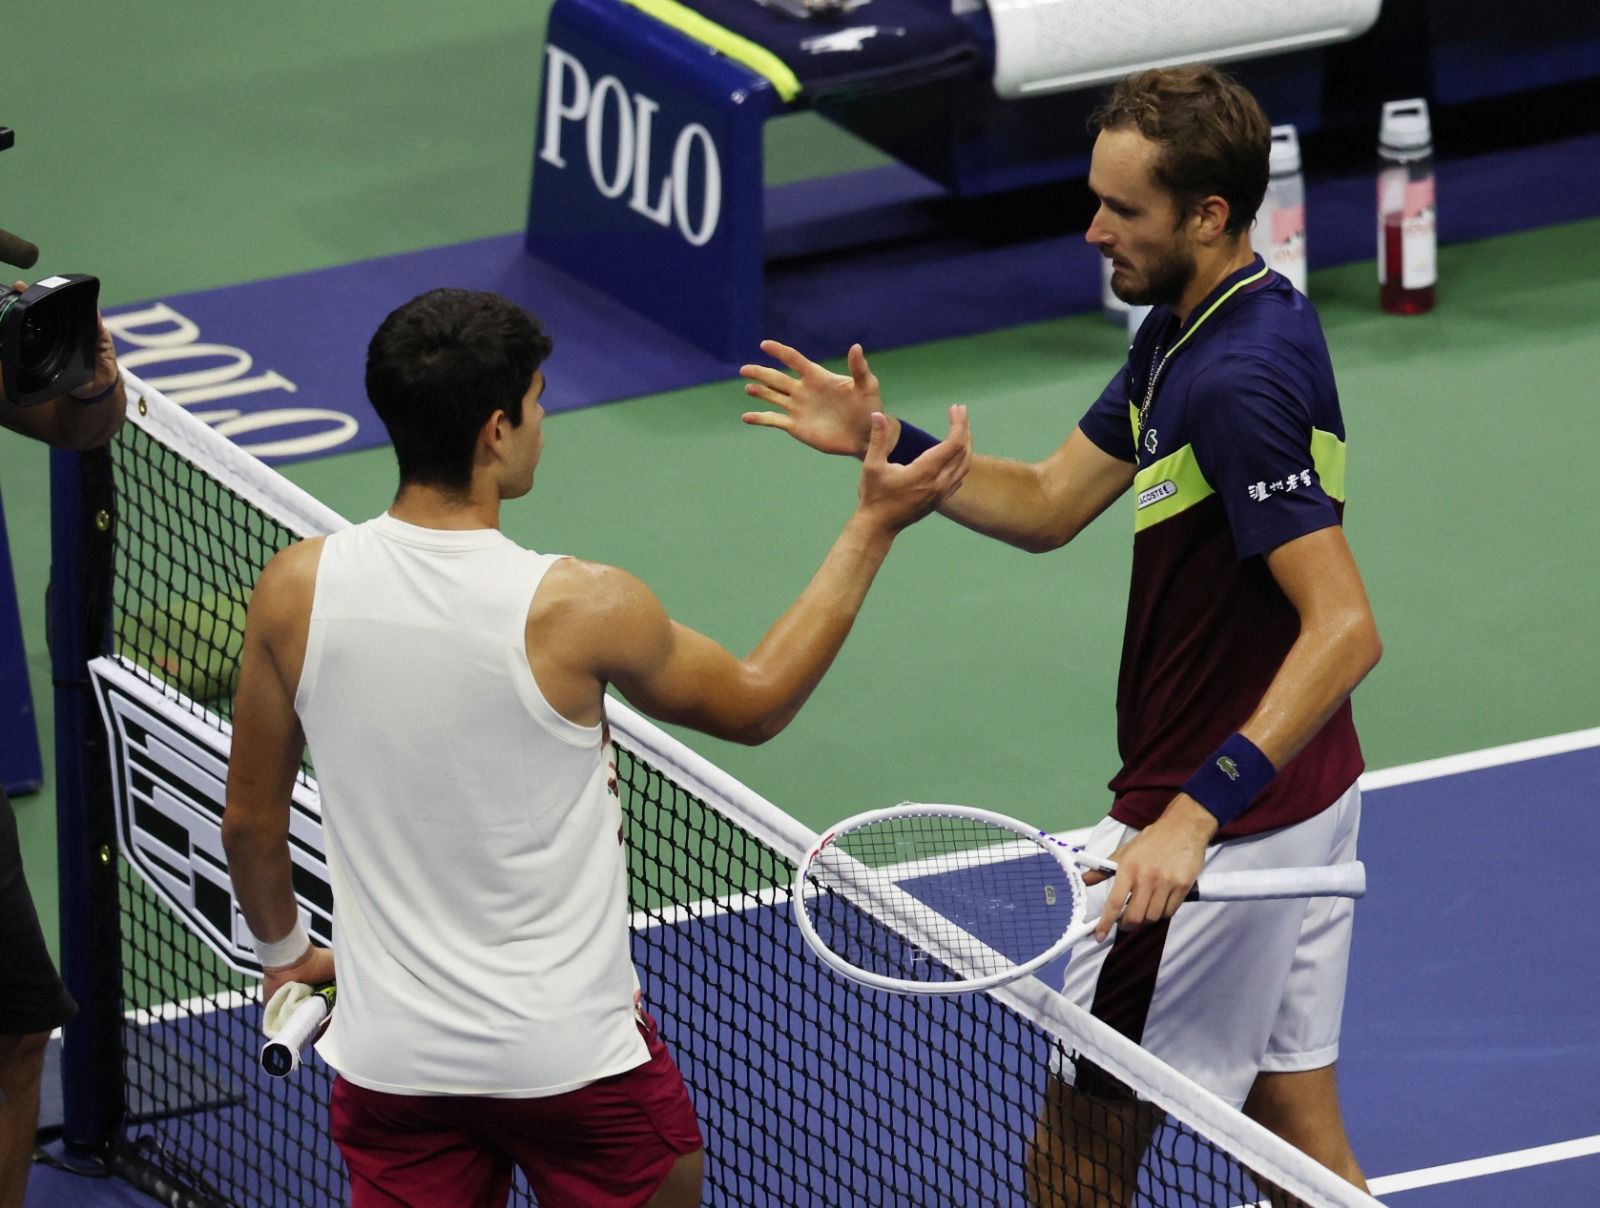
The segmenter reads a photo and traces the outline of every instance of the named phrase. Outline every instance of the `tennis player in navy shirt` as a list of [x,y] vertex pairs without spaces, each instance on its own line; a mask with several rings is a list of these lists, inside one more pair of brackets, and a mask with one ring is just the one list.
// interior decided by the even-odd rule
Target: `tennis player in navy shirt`
[[[1356,1185],[1366,1186],[1344,1129],[1334,1078],[1354,907],[1346,899],[1179,906],[1202,870],[1319,865],[1355,859],[1362,759],[1348,699],[1382,649],[1360,574],[1344,536],[1345,431],[1327,347],[1312,305],[1252,252],[1248,233],[1267,185],[1270,127],[1256,100],[1232,78],[1205,66],[1142,71],[1118,83],[1098,112],[1089,184],[1101,203],[1085,238],[1112,262],[1112,287],[1127,303],[1153,306],[1122,367],[1061,446],[1038,463],[975,455],[965,483],[939,510],[969,528],[1035,553],[1062,547],[1119,498],[1131,493],[1135,549],[1117,701],[1120,769],[1111,782],[1114,803],[1087,846],[1118,861],[1095,944],[1073,955],[1063,993]],[[1061,1060],[1052,1071],[1027,1172],[1030,1200],[1050,1204],[1127,1204],[1159,1115],[1086,1060]],[[881,390],[858,344],[848,352],[848,374],[833,374],[789,347],[768,340],[762,348],[786,368],[745,365],[746,393],[776,409],[746,413],[746,423],[781,429],[821,452],[863,456]],[[892,418],[896,460],[912,460],[935,439]]]

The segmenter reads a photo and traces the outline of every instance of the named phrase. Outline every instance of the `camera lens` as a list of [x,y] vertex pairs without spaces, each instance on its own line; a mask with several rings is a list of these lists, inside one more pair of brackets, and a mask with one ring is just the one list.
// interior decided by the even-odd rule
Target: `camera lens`
[[16,406],[32,406],[78,388],[93,380],[99,332],[96,310],[99,279],[85,276],[57,277],[25,291],[0,290],[0,374],[6,399]]
[[62,330],[59,324],[52,324],[31,312],[25,316],[20,336],[20,369],[42,381],[53,379],[65,366],[70,357],[72,349],[71,340],[63,337],[70,334]]

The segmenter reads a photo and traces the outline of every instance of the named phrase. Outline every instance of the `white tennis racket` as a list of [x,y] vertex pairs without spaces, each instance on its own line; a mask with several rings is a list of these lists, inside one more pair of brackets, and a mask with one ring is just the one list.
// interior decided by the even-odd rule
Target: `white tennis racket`
[[336,997],[336,984],[329,982],[311,989],[309,996],[303,997],[262,1046],[259,1058],[263,1070],[274,1077],[285,1078],[298,1069],[304,1052],[324,1031],[331,1016]]
[[[1094,932],[1101,908],[1090,909],[1080,866],[1113,873],[1117,866],[1006,815],[969,807],[907,803],[846,818],[824,833],[796,870],[792,893],[796,923],[806,942],[831,969],[865,985],[898,993],[945,994],[984,990],[1016,980],[1052,961]],[[1361,897],[1365,890],[1365,869],[1359,861],[1332,866],[1202,873],[1188,900],[1231,901],[1317,896]]]

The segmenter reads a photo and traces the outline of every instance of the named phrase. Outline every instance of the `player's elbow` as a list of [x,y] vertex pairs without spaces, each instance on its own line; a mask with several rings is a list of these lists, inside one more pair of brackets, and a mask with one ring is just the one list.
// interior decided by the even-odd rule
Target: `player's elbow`
[[728,740],[746,746],[754,747],[762,745],[769,741],[781,731],[779,727],[764,725],[758,725],[735,730],[725,735]]
[[221,841],[230,866],[242,862],[250,862],[274,844],[287,842],[287,826],[260,816],[254,812],[236,805],[231,799],[225,807],[221,827]]
[[1081,529],[1080,526],[1062,524],[1058,523],[1025,535],[1013,543],[1026,552],[1037,554],[1053,552],[1062,548],[1071,542]]
[[1369,619],[1365,630],[1363,653],[1365,664],[1364,674],[1371,672],[1381,660],[1383,653],[1383,644],[1375,623]]
[[745,718],[725,717],[721,718],[704,718],[688,722],[691,727],[714,738],[751,747],[763,745],[782,731],[785,723],[765,718]]
[[786,709],[754,692],[724,692],[713,702],[705,702],[687,709],[645,709],[659,720],[684,725],[715,738],[748,746],[760,746],[784,730],[796,709]]
[[753,747],[762,745],[774,738],[784,730],[792,719],[796,710],[790,710],[762,712],[737,722],[723,737],[740,744]]
[[251,827],[241,820],[237,811],[225,808],[221,826],[221,842],[229,864],[236,862],[250,845],[254,836]]
[[1370,612],[1363,610],[1348,618],[1343,630],[1341,645],[1345,663],[1351,673],[1351,689],[1374,669],[1382,657],[1383,645],[1375,622]]
[[781,734],[797,714],[804,699],[795,700],[792,691],[762,689],[758,687],[729,720],[729,730],[722,736],[733,742],[752,747],[762,745]]
[[228,864],[231,866],[240,861],[250,843],[249,828],[240,821],[235,811],[225,809],[220,830],[221,841]]

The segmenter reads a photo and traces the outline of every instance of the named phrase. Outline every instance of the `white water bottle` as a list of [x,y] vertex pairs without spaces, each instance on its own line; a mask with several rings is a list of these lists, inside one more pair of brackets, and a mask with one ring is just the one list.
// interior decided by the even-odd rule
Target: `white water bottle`
[[1297,132],[1293,124],[1272,127],[1268,186],[1251,233],[1252,245],[1268,266],[1283,275],[1303,294],[1307,292],[1308,280],[1306,250],[1305,191]]
[[1428,105],[1424,99],[1385,103],[1382,113],[1378,150],[1380,163],[1378,182],[1378,273],[1381,307],[1390,314],[1421,314],[1434,307],[1437,272],[1437,244],[1433,153]]

